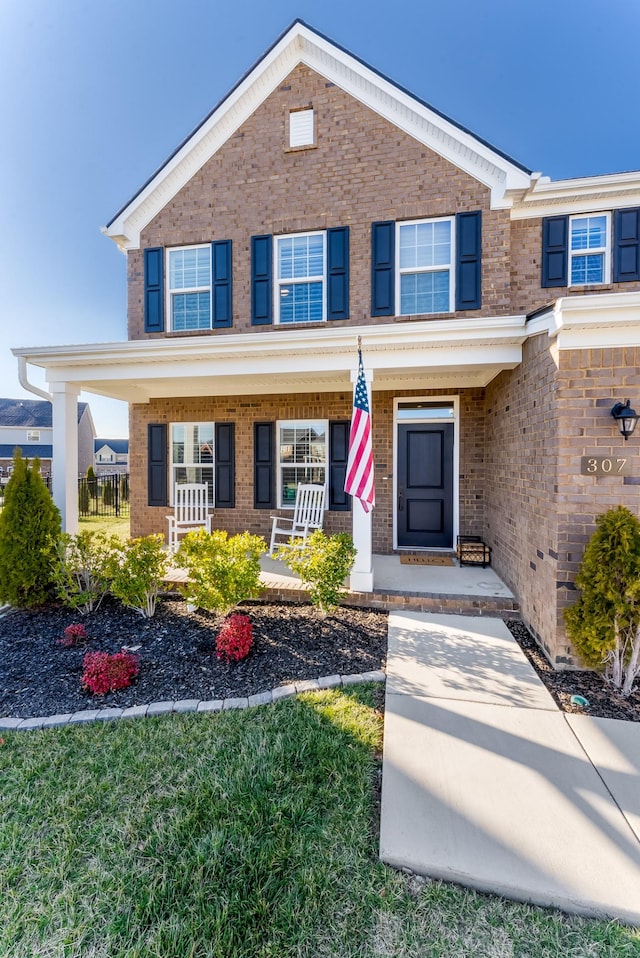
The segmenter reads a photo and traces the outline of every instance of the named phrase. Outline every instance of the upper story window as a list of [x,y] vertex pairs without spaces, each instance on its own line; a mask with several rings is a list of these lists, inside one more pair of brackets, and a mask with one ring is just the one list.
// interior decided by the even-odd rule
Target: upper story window
[[168,259],[168,312],[170,329],[174,331],[185,331],[211,328],[211,245],[171,248],[167,251]]
[[210,505],[214,505],[214,423],[171,423],[171,458],[170,463],[171,503],[175,501],[175,485],[179,483],[208,483],[208,500]]
[[327,439],[328,427],[327,421],[282,421],[278,423],[278,508],[294,508],[298,483],[326,484],[328,445]]
[[396,315],[413,315],[451,312],[453,308],[454,260],[454,218],[440,218],[429,220],[397,223],[397,269],[398,273]]
[[326,319],[326,236],[324,232],[309,233],[280,236],[276,237],[276,266],[275,299],[276,321],[282,323],[319,322]]
[[27,430],[27,441],[38,442],[40,441],[40,430]]
[[289,148],[298,148],[308,146],[313,146],[315,142],[314,119],[314,109],[292,110],[289,115]]
[[609,282],[610,272],[610,218],[608,213],[584,216],[574,216],[570,218],[570,286],[600,284]]

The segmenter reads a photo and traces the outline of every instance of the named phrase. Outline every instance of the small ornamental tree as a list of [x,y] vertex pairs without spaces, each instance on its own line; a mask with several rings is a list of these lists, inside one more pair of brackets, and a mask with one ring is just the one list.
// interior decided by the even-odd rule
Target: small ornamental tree
[[640,522],[628,509],[619,505],[596,518],[597,527],[587,544],[576,580],[576,585],[581,593],[576,603],[565,611],[567,633],[585,665],[604,670],[606,679],[625,696],[630,695],[635,677],[640,671]]
[[267,549],[263,539],[247,532],[230,537],[225,531],[218,530],[209,534],[202,528],[186,534],[176,554],[176,563],[185,568],[190,579],[185,589],[186,600],[196,607],[226,615],[240,602],[257,597],[261,591],[259,558]]
[[107,477],[103,484],[102,499],[105,507],[111,507],[114,503],[114,489],[112,477]]
[[29,607],[44,603],[49,597],[53,582],[53,575],[56,558],[56,545],[61,533],[60,515],[40,474],[40,464],[37,458],[31,464],[21,456],[21,450],[16,449],[13,462],[13,471],[5,490],[4,507],[0,515],[0,601],[19,607]]
[[311,600],[324,615],[331,614],[339,605],[341,589],[354,563],[356,552],[351,536],[346,533],[339,533],[328,537],[320,530],[315,530],[303,543],[292,540],[289,545],[281,546],[276,553],[276,558],[284,561],[309,589]]

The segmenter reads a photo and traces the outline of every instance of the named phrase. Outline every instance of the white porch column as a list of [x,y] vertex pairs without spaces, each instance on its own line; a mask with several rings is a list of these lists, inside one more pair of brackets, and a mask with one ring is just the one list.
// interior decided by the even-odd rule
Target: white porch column
[[52,398],[53,443],[52,482],[53,499],[61,514],[63,531],[73,534],[78,533],[78,415],[77,406],[79,389],[67,383],[53,383],[50,387]]
[[[353,591],[362,592],[371,592],[373,588],[372,541],[372,522],[373,510],[366,514],[359,500],[352,498],[352,537],[357,553],[350,577],[350,587]],[[372,416],[373,414],[371,391],[371,383],[373,379],[373,371],[365,369],[369,407]],[[351,371],[351,378],[354,389],[358,374],[358,369]]]

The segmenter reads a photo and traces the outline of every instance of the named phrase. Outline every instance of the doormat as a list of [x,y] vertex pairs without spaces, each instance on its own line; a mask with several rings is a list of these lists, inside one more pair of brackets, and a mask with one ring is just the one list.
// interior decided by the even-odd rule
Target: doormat
[[454,561],[452,557],[444,555],[443,556],[429,555],[401,555],[400,560],[401,564],[431,565],[440,566],[454,566]]

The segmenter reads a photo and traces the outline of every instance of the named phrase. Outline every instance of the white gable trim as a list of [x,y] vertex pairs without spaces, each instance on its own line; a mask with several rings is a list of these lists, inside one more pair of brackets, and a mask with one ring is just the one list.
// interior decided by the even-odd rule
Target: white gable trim
[[491,189],[492,208],[509,208],[513,202],[507,191],[522,192],[530,187],[530,175],[471,134],[420,102],[349,54],[298,21],[232,91],[203,123],[103,231],[124,251],[139,248],[141,231],[177,194],[291,72],[300,62],[305,64],[401,129]]

